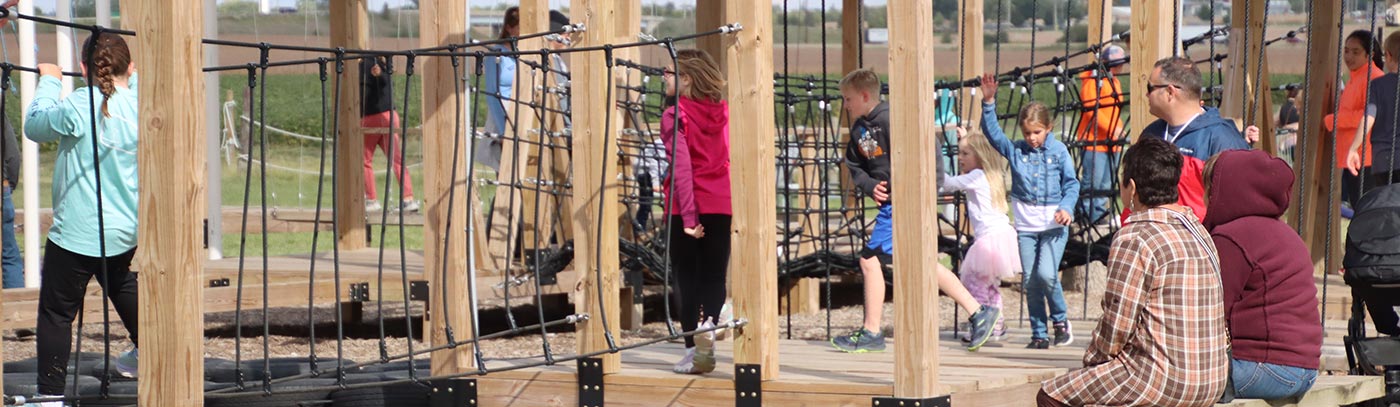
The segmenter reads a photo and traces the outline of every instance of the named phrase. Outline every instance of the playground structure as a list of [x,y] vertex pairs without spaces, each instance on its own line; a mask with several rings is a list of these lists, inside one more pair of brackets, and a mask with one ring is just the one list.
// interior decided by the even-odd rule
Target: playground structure
[[[734,189],[746,192],[745,204],[735,205],[731,270],[735,341],[720,352],[733,373],[694,378],[666,373],[674,345],[618,346],[615,336],[642,316],[630,301],[645,284],[668,286],[661,229],[627,227],[642,199],[631,168],[653,142],[661,102],[647,82],[661,67],[640,64],[639,46],[676,47],[677,38],[639,40],[640,1],[573,0],[570,10],[581,40],[571,49],[567,88],[555,80],[545,47],[548,1],[521,1],[521,31],[514,53],[487,51],[466,41],[466,3],[423,0],[419,50],[369,50],[364,0],[332,1],[332,42],[320,58],[295,63],[319,66],[329,122],[320,140],[335,177],[330,214],[335,240],[331,272],[318,266],[316,247],[311,261],[262,258],[260,279],[243,262],[204,262],[205,181],[201,170],[209,156],[202,137],[216,116],[183,107],[204,105],[199,88],[204,70],[247,71],[251,92],[274,64],[271,51],[296,47],[207,40],[196,9],[180,9],[175,2],[126,3],[142,68],[142,214],[140,229],[143,369],[139,397],[140,405],[200,405],[205,399],[201,315],[214,309],[330,302],[349,307],[338,314],[349,320],[359,305],[339,290],[363,283],[377,301],[425,301],[433,311],[425,318],[429,350],[394,358],[431,356],[430,374],[398,380],[475,393],[482,405],[569,403],[581,405],[658,405],[662,399],[678,405],[852,405],[879,402],[954,403],[960,405],[1026,405],[1042,381],[1078,364],[1078,348],[1043,355],[1002,348],[972,354],[950,351],[940,330],[937,288],[929,273],[894,273],[894,354],[851,358],[826,352],[824,344],[779,340],[779,314],[816,311],[822,280],[849,268],[850,252],[862,242],[865,204],[843,192],[838,151],[844,142],[830,79],[782,75],[774,68],[773,9],[768,3],[707,2],[697,8],[695,44],[718,58],[728,80]],[[932,10],[920,1],[890,1],[889,97],[894,129],[894,171],[902,179],[893,192],[912,204],[896,207],[902,224],[941,226],[897,228],[896,246],[927,248],[897,252],[894,269],[932,270],[942,248],[956,261],[962,237],[957,215],[939,217],[938,210],[961,199],[937,194],[934,159],[950,153],[934,146],[941,129],[939,91],[950,91],[961,122],[975,124],[975,84],[935,79],[952,74],[933,62]],[[395,100],[422,97],[424,254],[369,255],[361,166],[360,151],[357,56],[379,54],[400,58],[404,72],[436,85],[404,90]],[[575,302],[578,346],[571,355],[550,356],[519,362],[485,364],[474,320],[479,300],[539,297],[549,293],[569,294]],[[1074,58],[1089,54],[1081,69],[1103,71],[1095,49],[1113,39],[1131,38],[1129,109],[1136,123],[1146,124],[1145,84],[1153,61],[1177,52],[1183,41],[1163,22],[1176,17],[1174,2],[1134,0],[1132,32],[1113,34],[1106,18],[1090,18],[1090,47],[1003,74],[1026,95],[1037,86],[1064,86]],[[1208,57],[1226,73],[1216,91],[1226,115],[1264,128],[1263,149],[1277,152],[1267,94],[1264,27],[1268,2],[1236,1],[1235,14],[1229,58]],[[1336,186],[1329,141],[1305,131],[1299,135],[1300,210],[1289,216],[1313,247],[1320,271],[1337,269]],[[1306,99],[1304,123],[1318,123],[1332,105],[1339,38],[1340,4],[1316,4],[1310,14],[1307,95],[1330,95]],[[492,53],[521,59],[516,95],[499,95],[515,108],[513,134],[480,133],[470,107],[482,102],[481,84],[464,79]],[[1381,396],[1380,378],[1339,376],[1320,380],[1309,400],[1337,405]],[[504,158],[494,180],[480,180],[463,160],[473,139],[500,139]],[[860,67],[859,1],[844,0],[841,73]],[[263,60],[249,66],[209,67],[202,53],[211,46],[260,48]],[[986,68],[982,35],[959,35],[964,54],[956,78],[972,77]],[[1084,264],[1104,256],[1108,234],[1089,226],[1081,239]],[[962,31],[983,33],[982,0],[962,0]],[[279,379],[223,392],[246,398],[277,391]],[[495,200],[478,203],[471,188],[494,185]],[[1105,16],[1106,1],[1089,1],[1090,16]],[[262,284],[262,299],[244,296],[243,285]],[[25,326],[23,316],[6,311],[8,326]],[[206,287],[213,280],[234,278],[238,286]],[[100,296],[88,306],[89,317],[99,316]],[[517,327],[516,334],[548,328],[541,325]],[[248,154],[249,181],[258,159]],[[377,224],[391,225],[387,211]]]

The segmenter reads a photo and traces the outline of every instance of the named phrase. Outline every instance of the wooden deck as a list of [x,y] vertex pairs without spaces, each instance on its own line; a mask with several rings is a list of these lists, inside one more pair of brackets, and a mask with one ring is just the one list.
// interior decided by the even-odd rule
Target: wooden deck
[[[1029,335],[1027,330],[1014,330],[1005,342],[989,345],[975,353],[965,351],[948,331],[941,340],[939,378],[940,393],[950,395],[954,406],[1034,406],[1034,399],[1043,381],[1080,366],[1086,339],[1068,347],[1045,350],[1029,350],[1022,348]],[[827,342],[782,340],[779,347],[780,374],[777,380],[762,383],[763,406],[870,406],[873,397],[893,394],[894,351],[851,355],[834,350]],[[735,405],[732,342],[720,342],[717,353],[719,364],[715,372],[701,376],[672,374],[670,365],[684,353],[680,344],[666,343],[622,352],[623,371],[604,377],[607,406],[708,406]],[[573,361],[554,366],[493,373],[480,379],[481,406],[548,406],[577,405],[577,380]],[[1285,401],[1239,400],[1230,406],[1335,406],[1382,396],[1383,385],[1380,377],[1322,376],[1305,399]],[[488,367],[499,370],[512,362],[488,362]],[[1079,338],[1087,338],[1089,328],[1076,328]],[[890,338],[889,347],[899,346],[897,338]]]

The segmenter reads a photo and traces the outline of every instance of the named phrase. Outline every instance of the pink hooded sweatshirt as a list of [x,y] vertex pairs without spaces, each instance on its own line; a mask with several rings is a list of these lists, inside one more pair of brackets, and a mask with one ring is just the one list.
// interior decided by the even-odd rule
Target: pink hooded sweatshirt
[[[671,178],[663,183],[667,196],[666,209],[667,216],[680,215],[686,229],[699,225],[698,214],[713,214],[732,215],[731,198],[729,147],[729,111],[726,101],[713,102],[679,97],[677,105],[667,108],[663,113],[661,122],[662,140],[665,145],[666,153],[671,159]],[[675,115],[679,112],[679,129],[676,128]]]

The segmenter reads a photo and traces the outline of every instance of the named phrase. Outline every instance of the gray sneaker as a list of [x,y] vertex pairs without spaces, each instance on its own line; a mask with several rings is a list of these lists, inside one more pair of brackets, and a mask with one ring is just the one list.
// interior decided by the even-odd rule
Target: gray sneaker
[[996,323],[1000,317],[1000,309],[995,307],[984,306],[980,307],[976,313],[972,314],[969,318],[969,323],[970,341],[967,345],[968,351],[975,351],[979,349],[989,340],[993,333]]
[[137,378],[138,368],[138,349],[133,349],[120,355],[114,362],[114,366],[118,374],[127,378]]
[[849,353],[881,352],[885,350],[885,337],[862,328],[847,335],[835,337],[831,341],[832,345],[837,349]]

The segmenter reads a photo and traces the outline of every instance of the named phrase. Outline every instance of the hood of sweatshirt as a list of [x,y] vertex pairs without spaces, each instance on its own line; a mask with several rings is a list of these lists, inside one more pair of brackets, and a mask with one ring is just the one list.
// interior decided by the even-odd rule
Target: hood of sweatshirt
[[1261,150],[1231,150],[1220,153],[1216,161],[1211,176],[1206,219],[1202,223],[1210,229],[1244,217],[1256,216],[1274,218],[1282,216],[1289,206],[1294,179],[1293,171],[1284,160],[1270,156]]
[[684,115],[687,124],[695,127],[691,129],[686,129],[687,132],[695,131],[707,135],[717,135],[726,133],[729,122],[729,111],[726,101],[713,101],[697,100],[684,97],[678,98],[678,104]]

